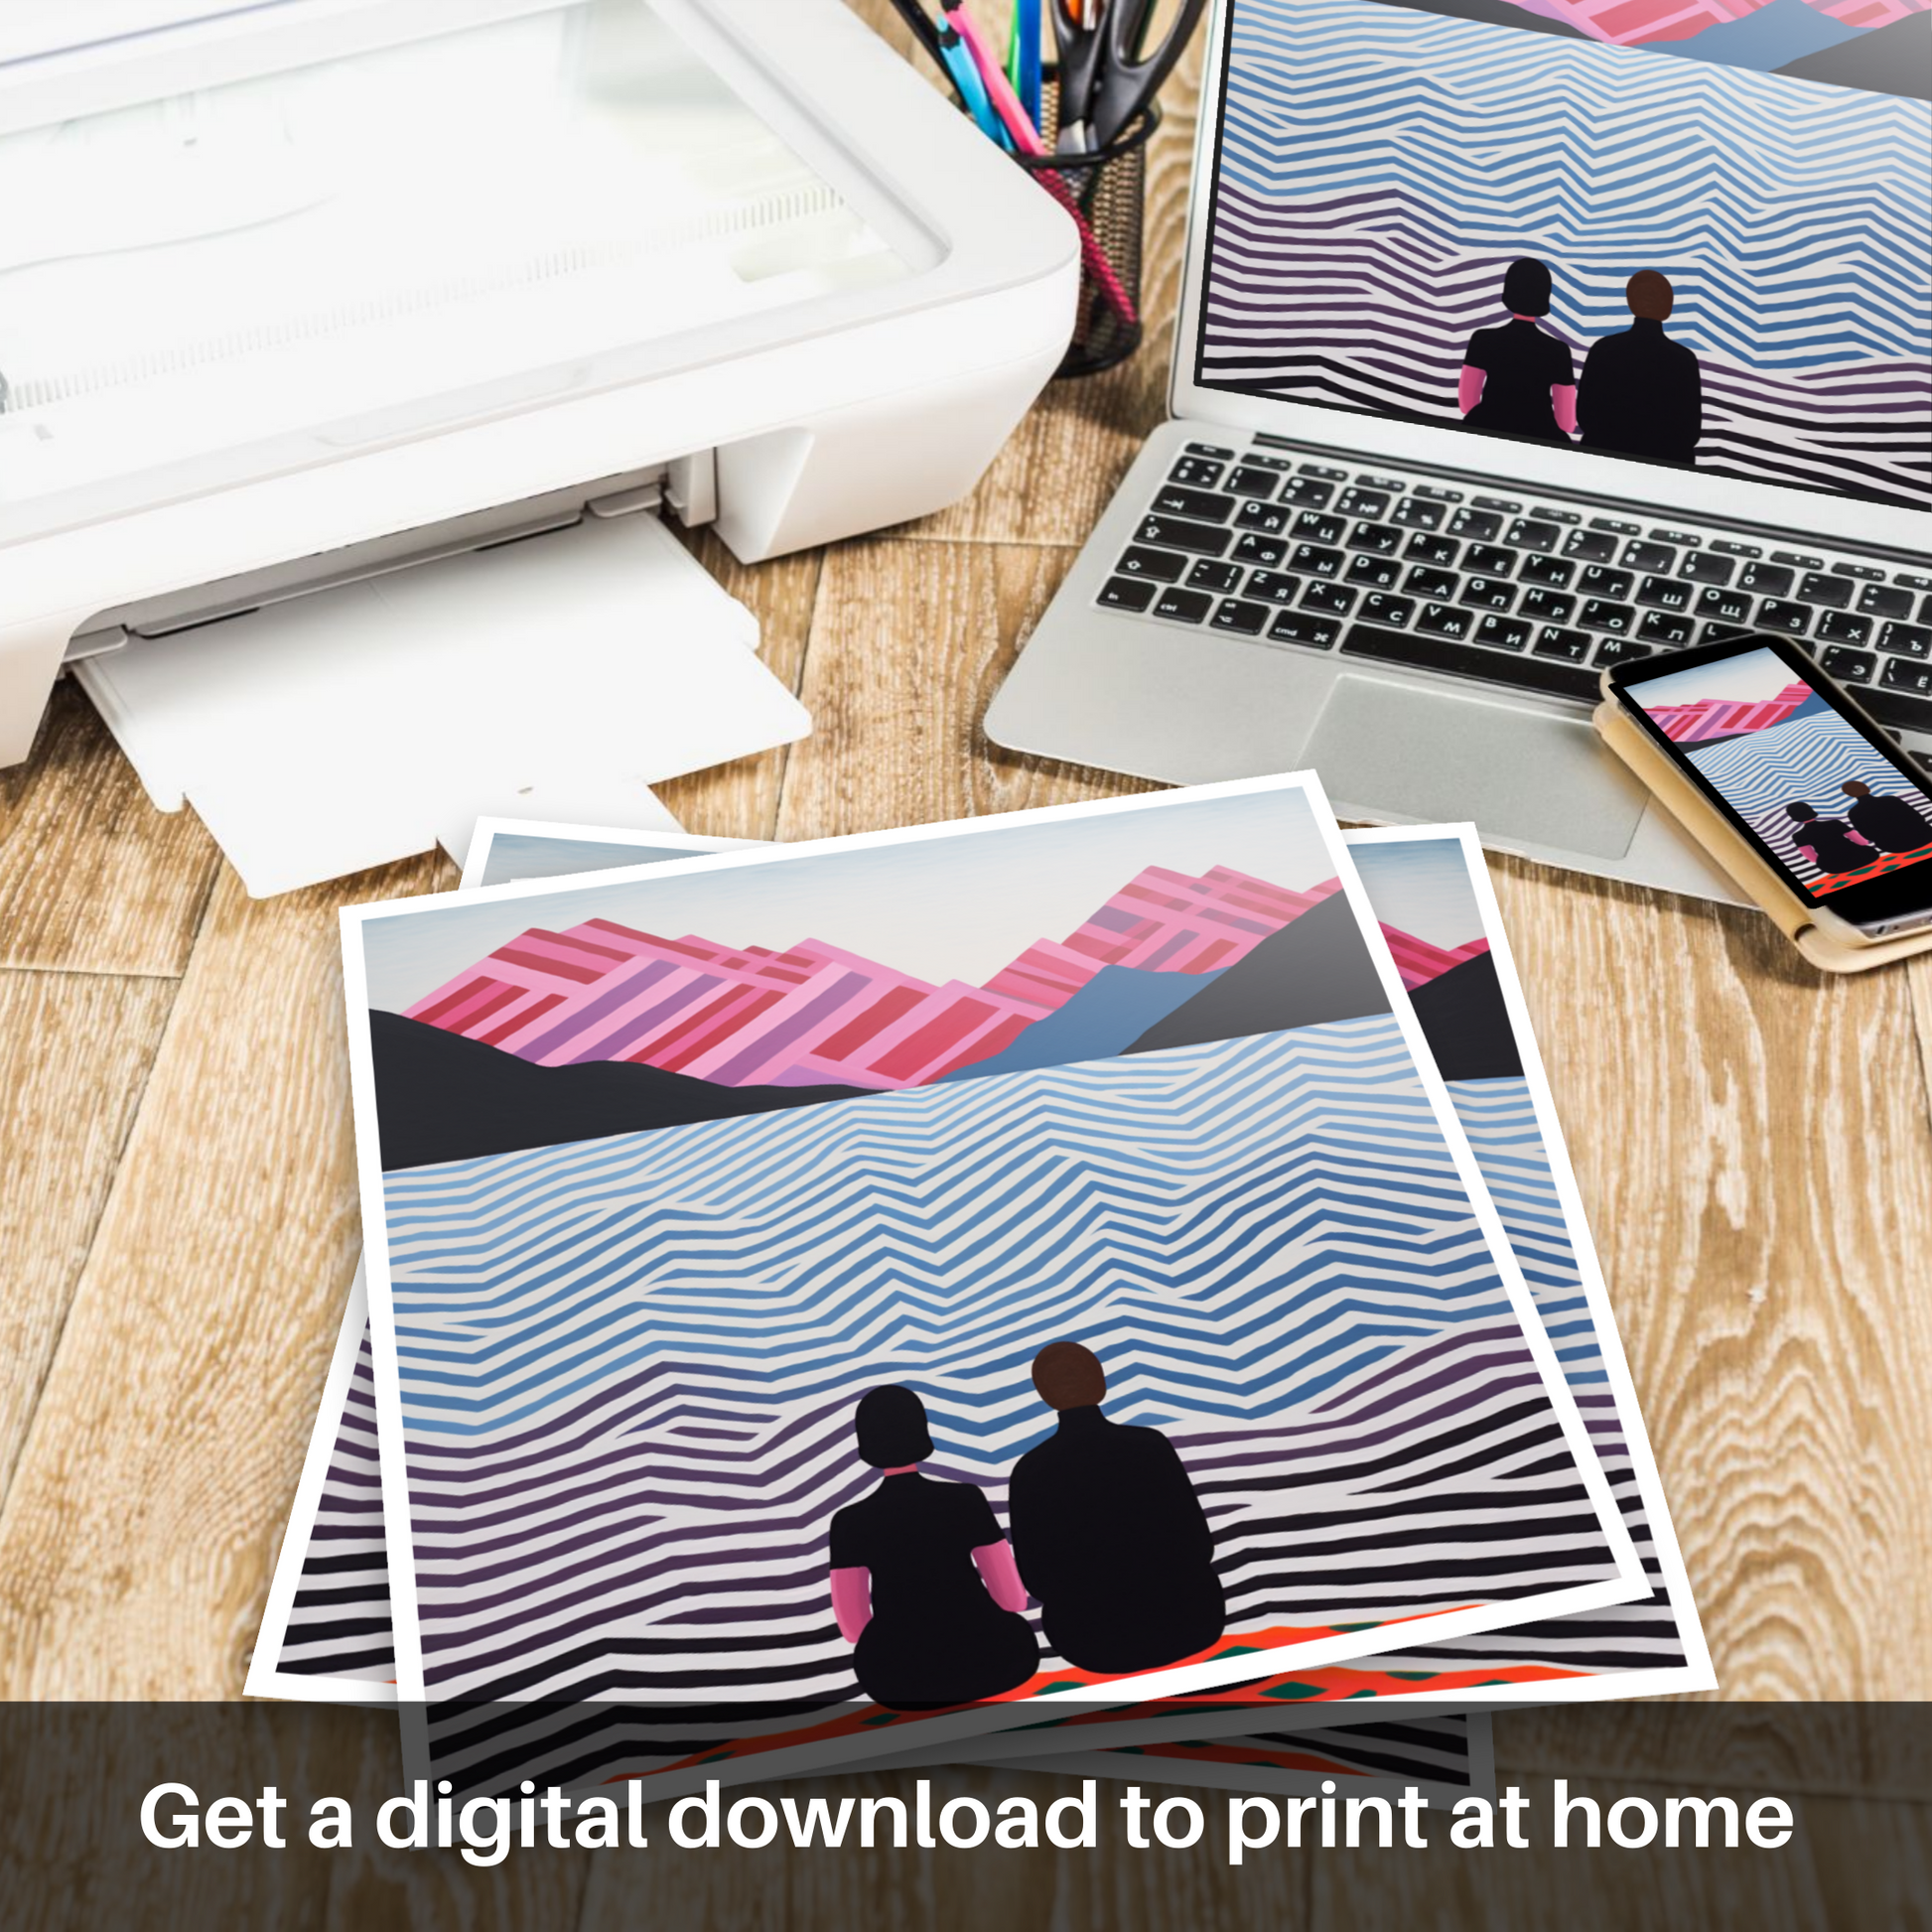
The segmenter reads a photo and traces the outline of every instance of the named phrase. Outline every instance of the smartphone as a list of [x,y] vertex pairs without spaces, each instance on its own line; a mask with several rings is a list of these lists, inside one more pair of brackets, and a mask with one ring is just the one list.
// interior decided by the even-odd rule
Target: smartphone
[[1896,743],[1789,637],[1758,633],[1627,662],[1606,673],[1606,693],[1685,777],[1775,869],[1806,907],[1872,940],[1932,926],[1932,771],[1914,770]]

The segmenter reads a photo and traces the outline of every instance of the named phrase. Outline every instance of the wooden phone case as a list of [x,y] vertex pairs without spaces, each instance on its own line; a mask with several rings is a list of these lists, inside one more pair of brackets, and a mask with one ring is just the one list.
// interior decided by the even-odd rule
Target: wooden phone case
[[1909,935],[1873,940],[1850,940],[1818,924],[1816,911],[1796,897],[1779,875],[1655,746],[1614,699],[1605,697],[1591,719],[1605,746],[1623,760],[1687,831],[1757,905],[1791,938],[1806,959],[1823,970],[1842,973],[1863,971],[1932,950],[1932,927]]

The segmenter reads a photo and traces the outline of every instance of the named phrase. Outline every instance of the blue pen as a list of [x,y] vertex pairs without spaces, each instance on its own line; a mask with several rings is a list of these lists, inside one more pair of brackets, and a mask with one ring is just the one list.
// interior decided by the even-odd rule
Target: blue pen
[[1023,107],[1035,127],[1040,126],[1042,84],[1041,62],[1041,0],[1015,0],[1013,21],[1018,57],[1013,82]]
[[972,55],[955,28],[942,19],[935,21],[920,0],[892,0],[895,7],[920,46],[946,73],[961,101],[982,131],[1005,147],[1011,147],[1005,128],[992,102]]
[[1004,125],[993,106],[975,61],[956,30],[949,23],[941,22],[938,28],[938,46],[940,58],[962,101],[983,132],[1004,147],[1010,148],[1011,144]]

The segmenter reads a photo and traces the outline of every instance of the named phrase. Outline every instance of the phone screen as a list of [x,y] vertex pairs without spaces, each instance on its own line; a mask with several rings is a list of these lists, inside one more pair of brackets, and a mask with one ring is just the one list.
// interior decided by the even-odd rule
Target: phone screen
[[1753,637],[1624,667],[1612,681],[1617,696],[1652,739],[1783,875],[1806,904],[1825,907],[1860,926],[1890,925],[1932,908],[1932,797],[1876,723],[1865,717],[1788,640]]

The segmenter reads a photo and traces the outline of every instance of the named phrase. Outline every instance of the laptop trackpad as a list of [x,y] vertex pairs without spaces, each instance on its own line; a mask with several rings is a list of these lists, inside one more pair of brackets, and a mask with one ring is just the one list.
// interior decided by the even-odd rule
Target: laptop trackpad
[[1613,859],[1626,853],[1646,808],[1647,793],[1582,722],[1530,714],[1503,704],[1369,677],[1343,676],[1323,708],[1305,755],[1343,818],[1350,807],[1424,821],[1468,819],[1494,838]]

